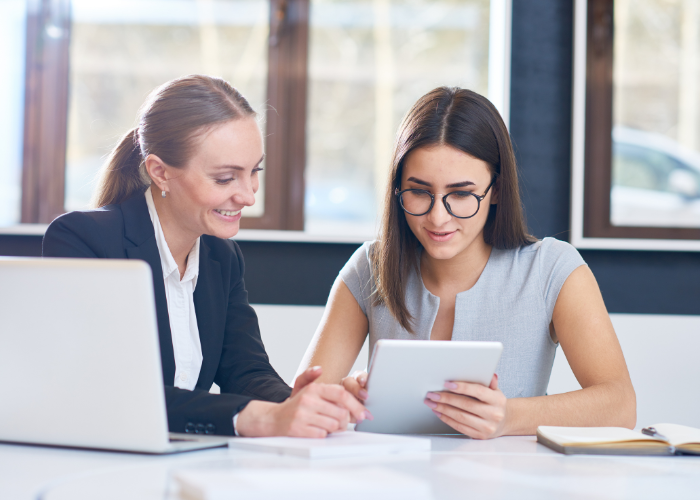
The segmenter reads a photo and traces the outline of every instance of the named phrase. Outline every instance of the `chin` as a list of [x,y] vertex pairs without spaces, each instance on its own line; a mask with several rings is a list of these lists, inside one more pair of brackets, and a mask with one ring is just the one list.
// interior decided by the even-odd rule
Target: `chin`
[[239,232],[240,228],[240,224],[235,224],[235,228],[233,224],[229,227],[217,227],[213,228],[208,234],[222,239],[228,239],[232,238]]
[[431,258],[438,260],[447,260],[451,259],[463,251],[463,249],[451,247],[432,245],[427,246],[423,245],[424,250],[429,254]]

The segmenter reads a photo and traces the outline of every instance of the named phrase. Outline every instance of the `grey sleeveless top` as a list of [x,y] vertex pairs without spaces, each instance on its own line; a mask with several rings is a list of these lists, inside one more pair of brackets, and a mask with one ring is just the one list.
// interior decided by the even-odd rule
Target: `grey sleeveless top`
[[[585,263],[576,249],[568,243],[550,237],[531,245],[509,250],[492,249],[488,262],[476,284],[470,289],[457,294],[452,340],[501,341],[505,347],[497,369],[500,388],[508,398],[542,396],[546,393],[557,345],[551,339],[549,328],[558,294],[571,272]],[[398,323],[384,305],[373,305],[374,280],[369,259],[369,251],[374,242],[367,242],[356,251],[340,272],[340,276],[357,301],[369,321],[370,357],[377,339],[416,339],[429,340],[441,300],[425,288],[420,273],[413,272],[408,278],[406,288],[406,305],[414,317],[415,333],[411,334]]]

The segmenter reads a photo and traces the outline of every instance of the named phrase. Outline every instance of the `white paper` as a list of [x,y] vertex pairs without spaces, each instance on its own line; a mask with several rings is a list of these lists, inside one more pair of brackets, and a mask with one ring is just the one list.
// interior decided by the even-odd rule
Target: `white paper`
[[681,446],[684,444],[700,444],[700,429],[677,424],[667,424],[655,424],[651,426],[657,430],[657,432],[666,437],[673,446]]
[[431,448],[430,438],[401,436],[351,431],[347,431],[330,435],[324,439],[281,437],[257,438],[243,438],[239,437],[229,440],[229,447],[254,451],[275,453],[283,455],[291,455],[309,458],[332,458],[356,456],[372,456],[411,452],[428,452]]

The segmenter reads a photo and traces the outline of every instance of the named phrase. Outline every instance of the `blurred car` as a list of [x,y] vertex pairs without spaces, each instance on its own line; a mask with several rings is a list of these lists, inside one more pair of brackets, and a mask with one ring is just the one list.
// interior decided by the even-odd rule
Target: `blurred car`
[[685,148],[668,137],[658,134],[618,126],[613,128],[613,150],[611,204],[611,223],[616,226],[687,227],[700,227],[700,153]]

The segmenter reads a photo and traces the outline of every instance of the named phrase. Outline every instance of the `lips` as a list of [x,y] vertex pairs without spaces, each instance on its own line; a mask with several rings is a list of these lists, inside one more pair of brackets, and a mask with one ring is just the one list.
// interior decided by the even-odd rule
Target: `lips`
[[227,223],[233,223],[239,221],[241,217],[241,210],[236,211],[219,209],[214,209],[213,211],[216,217],[221,221]]
[[426,229],[427,234],[433,241],[440,242],[445,242],[450,240],[457,231],[447,231],[441,232],[431,231]]

